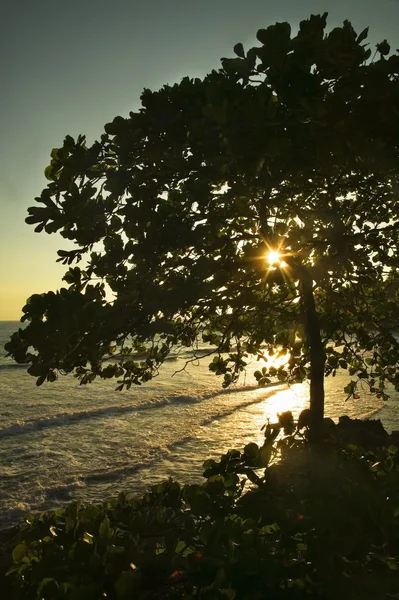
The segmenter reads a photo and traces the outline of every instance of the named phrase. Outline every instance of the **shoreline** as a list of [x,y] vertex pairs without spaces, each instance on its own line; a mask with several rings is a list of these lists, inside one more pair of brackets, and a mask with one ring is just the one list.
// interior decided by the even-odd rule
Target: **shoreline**
[[[29,514],[37,515],[61,508],[76,500],[80,500],[85,503],[94,503],[101,502],[103,498],[96,500],[89,497],[76,497],[72,496],[56,499],[56,503],[52,506],[48,507],[44,506],[36,508],[31,508],[28,502],[26,509],[21,508],[17,505],[13,507],[5,508],[4,514],[12,514],[9,518],[5,518],[2,524],[0,518],[0,534],[23,524],[25,516]],[[372,412],[368,412],[366,415],[357,417],[342,416],[338,419],[346,419],[351,422],[365,423],[366,422],[375,422],[379,424],[378,436],[385,435],[389,439],[393,432],[395,441],[389,443],[394,443],[399,446],[399,424],[397,425],[398,430],[388,428],[377,415],[384,411],[385,405],[375,408]],[[201,473],[200,462],[195,468],[196,473],[194,477],[190,471],[191,479],[186,479],[184,475],[180,475],[165,473],[152,473],[151,477],[146,474],[142,483],[137,485],[137,488],[132,490],[131,495],[135,495],[143,493],[153,483],[158,483],[166,477],[170,476],[182,483],[190,483],[190,481],[201,479]],[[267,385],[264,389],[267,394],[266,397],[254,402],[254,404],[260,404],[266,402],[270,396],[281,390],[287,389],[287,385],[278,382]],[[141,470],[145,472],[152,470],[152,465],[143,464],[132,467],[139,474]],[[170,453],[170,461],[178,469],[179,461],[178,454]],[[226,450],[221,447],[216,453],[212,452],[203,459],[215,458],[222,452]],[[204,449],[208,442],[199,439],[195,441],[200,445],[200,451]],[[112,492],[109,496],[104,496],[106,499],[113,496]],[[253,430],[253,437],[256,438],[256,432]],[[137,476],[137,481],[140,481],[140,476]],[[186,444],[186,439],[181,442]],[[337,424],[337,418],[333,419]]]
[[[347,416],[343,416],[338,419],[338,424],[334,424],[331,419],[326,418],[324,422],[327,438],[331,440],[339,440],[339,445],[351,444],[367,450],[375,450],[380,447],[388,447],[393,444],[399,449],[399,429],[389,434],[384,428],[379,419],[352,419]],[[300,451],[298,455],[290,455],[280,461],[269,465],[270,474],[281,490],[295,488],[299,493],[306,488],[306,478],[309,471],[309,460],[311,459],[315,466],[320,465],[315,472],[325,480],[329,479],[328,470],[324,461],[322,447],[318,448],[312,453]],[[12,544],[24,526],[22,522],[0,530],[0,589],[7,589],[8,582],[6,573],[12,564]],[[54,510],[42,511],[37,514],[50,513]],[[140,496],[143,494],[139,493],[131,496]],[[99,502],[87,504],[102,504]],[[333,469],[335,474],[335,467],[330,465]],[[334,474],[330,475],[334,480]]]
[[[337,431],[340,440],[349,443],[367,448],[385,447],[393,445],[399,448],[399,429],[388,432],[380,419],[372,418],[368,417],[363,419],[359,418],[353,418],[346,415],[342,415],[336,424],[332,419],[325,418],[328,427],[332,421]],[[101,501],[95,502],[78,498],[72,498],[65,502],[61,502],[56,506],[52,508],[40,510],[30,510],[23,514],[19,520],[9,524],[4,527],[0,526],[0,546],[11,534],[11,532],[16,531],[23,525],[26,515],[31,514],[35,516],[48,513],[63,508],[72,502],[79,501],[89,504],[99,504],[114,497],[112,493],[108,498],[103,498]],[[138,490],[127,494],[132,496],[140,495],[153,484],[158,483],[154,478],[154,483],[150,481],[143,486],[143,490]],[[202,463],[197,466],[200,473]],[[163,481],[168,478],[168,474],[165,474]],[[274,468],[281,463],[274,463]],[[180,481],[182,484],[191,482]],[[377,413],[382,409],[378,409]]]

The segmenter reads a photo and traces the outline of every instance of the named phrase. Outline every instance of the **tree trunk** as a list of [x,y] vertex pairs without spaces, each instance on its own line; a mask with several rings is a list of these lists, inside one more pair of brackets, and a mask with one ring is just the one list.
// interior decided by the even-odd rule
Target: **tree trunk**
[[315,434],[321,428],[324,415],[324,379],[325,353],[321,338],[319,321],[317,314],[313,292],[313,282],[310,274],[306,267],[299,266],[300,274],[301,296],[303,306],[305,334],[310,348],[310,413],[311,429]]

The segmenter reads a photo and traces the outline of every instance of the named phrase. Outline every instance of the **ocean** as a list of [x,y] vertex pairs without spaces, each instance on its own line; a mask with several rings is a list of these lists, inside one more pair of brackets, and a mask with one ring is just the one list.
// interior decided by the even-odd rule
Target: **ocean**
[[[279,412],[291,409],[296,417],[308,404],[308,383],[262,389],[257,387],[253,372],[260,364],[255,362],[238,384],[226,390],[221,388],[222,380],[208,370],[207,359],[177,374],[191,355],[189,351],[175,359],[166,361],[158,377],[143,386],[132,387],[129,391],[115,392],[116,381],[97,381],[85,386],[71,375],[61,377],[55,382],[36,387],[34,378],[26,374],[26,366],[19,365],[5,356],[4,344],[19,326],[19,322],[0,322],[0,530],[18,521],[28,512],[54,508],[76,499],[97,502],[113,496],[122,490],[128,493],[142,492],[152,484],[171,476],[183,482],[200,480],[202,461],[216,457],[230,448],[241,448],[250,441],[260,442],[262,438],[261,428],[267,419],[274,420]],[[326,415],[336,420],[341,414],[362,418],[373,416],[380,418],[388,431],[399,428],[399,394],[393,392],[389,401],[383,404],[365,391],[360,391],[360,399],[346,402],[343,388],[349,379],[344,373],[326,380]]]

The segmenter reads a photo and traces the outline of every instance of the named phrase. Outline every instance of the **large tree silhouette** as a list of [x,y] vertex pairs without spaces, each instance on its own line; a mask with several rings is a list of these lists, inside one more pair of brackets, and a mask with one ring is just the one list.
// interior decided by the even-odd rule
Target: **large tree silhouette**
[[[324,377],[342,367],[354,377],[346,392],[355,395],[357,380],[367,381],[372,391],[384,397],[384,381],[398,381],[399,344],[392,333],[399,323],[397,272],[398,263],[399,54],[391,54],[387,41],[378,44],[373,56],[366,42],[367,30],[357,35],[349,21],[326,33],[326,14],[302,21],[294,38],[289,23],[279,23],[257,32],[260,45],[245,51],[241,43],[234,47],[236,58],[222,59],[222,68],[201,80],[185,78],[178,84],[142,93],[142,109],[108,123],[100,140],[88,148],[82,135],[76,141],[67,135],[62,147],[52,151],[52,162],[45,172],[50,182],[37,201],[40,206],[30,208],[27,222],[48,233],[57,232],[77,245],[75,250],[60,250],[58,260],[70,266],[64,278],[69,287],[30,298],[23,310],[29,325],[14,335],[6,350],[19,362],[32,362],[29,371],[39,383],[75,369],[85,383],[97,377],[119,377],[119,388],[150,379],[174,346],[193,346],[199,338],[211,343],[216,352],[209,368],[224,377],[224,386],[235,381],[251,355],[265,356],[277,348],[290,354],[288,363],[279,369],[265,367],[255,374],[261,386],[273,379],[299,381],[310,377],[310,407],[314,426],[322,421],[324,405]],[[136,350],[146,354],[142,361],[133,360]],[[119,357],[109,361],[116,345]],[[266,260],[270,251],[277,252],[273,260]]]

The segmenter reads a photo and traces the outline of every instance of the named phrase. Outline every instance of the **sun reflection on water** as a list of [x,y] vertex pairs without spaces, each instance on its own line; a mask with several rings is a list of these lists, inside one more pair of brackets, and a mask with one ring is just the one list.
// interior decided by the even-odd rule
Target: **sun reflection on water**
[[309,392],[307,384],[296,384],[288,388],[278,390],[264,403],[264,409],[265,419],[269,419],[272,421],[276,421],[277,415],[290,410],[296,418],[302,410],[307,407],[309,399],[308,394]]
[[296,419],[302,410],[308,407],[309,391],[307,384],[296,384],[290,387],[281,387],[261,388],[247,393],[248,403],[243,410],[232,412],[226,420],[213,422],[202,435],[208,439],[217,439],[219,444],[226,450],[231,447],[241,449],[248,443],[255,442],[261,445],[264,439],[262,428],[268,421],[275,423],[278,419],[278,415],[290,409]]

